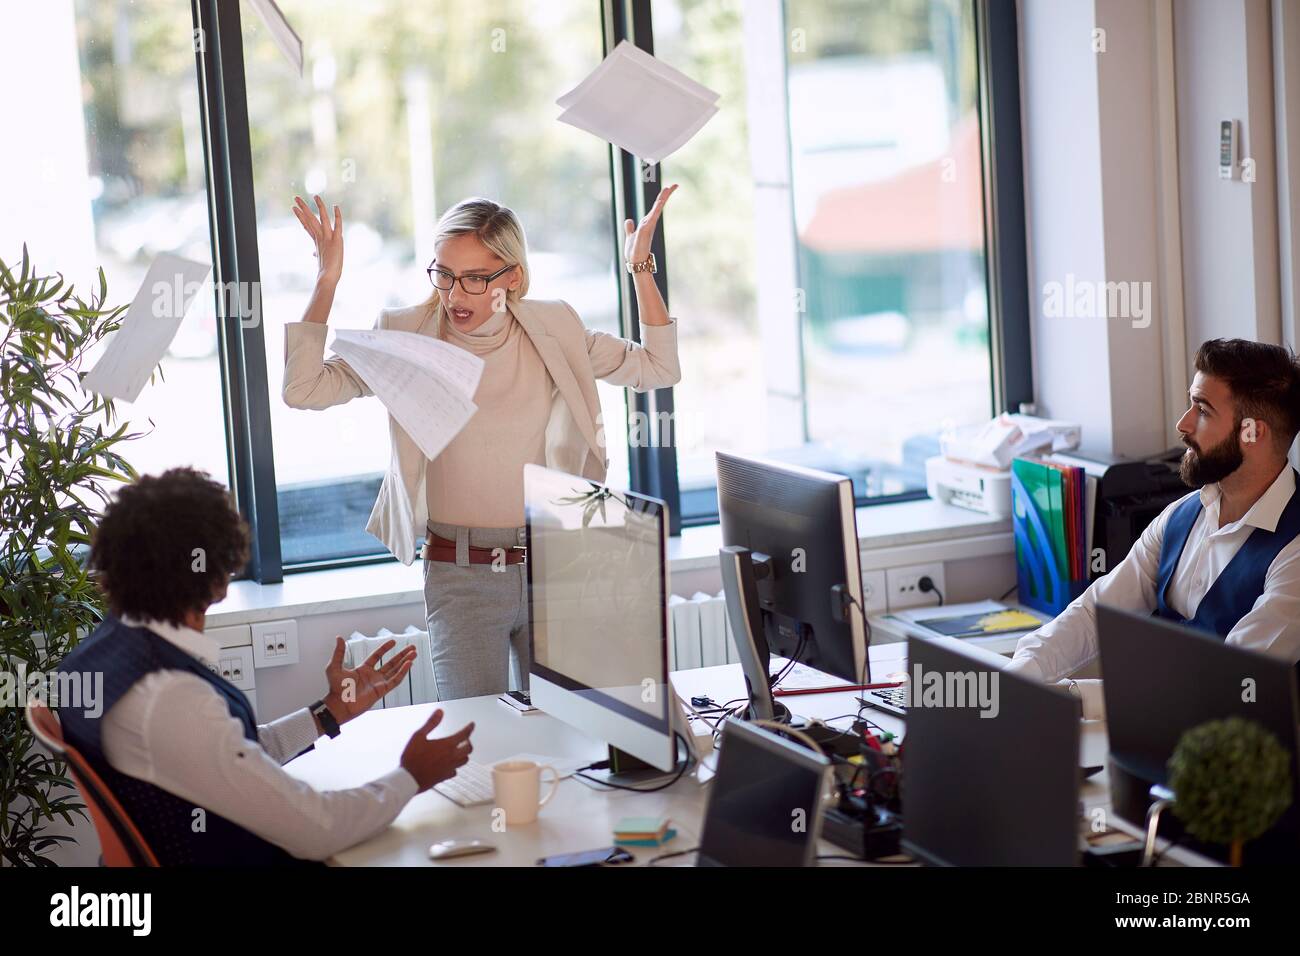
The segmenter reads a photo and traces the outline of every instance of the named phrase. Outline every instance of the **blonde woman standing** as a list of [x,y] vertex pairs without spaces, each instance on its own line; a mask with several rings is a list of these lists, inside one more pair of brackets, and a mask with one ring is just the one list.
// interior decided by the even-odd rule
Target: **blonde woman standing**
[[[641,344],[586,327],[566,301],[528,299],[529,277],[525,232],[514,211],[485,198],[472,198],[457,203],[438,220],[429,272],[431,297],[415,306],[382,310],[374,327],[435,336],[478,355],[486,363],[474,399],[479,411],[436,459],[428,460],[390,414],[390,462],[367,527],[403,564],[412,564],[418,540],[423,561],[425,605],[438,698],[454,699],[528,688],[528,605],[524,545],[523,466],[530,461],[603,482],[608,468],[596,386],[597,379],[643,392],[678,382],[677,328],[654,282],[650,247],[664,204],[678,186],[667,187],[640,224],[625,220],[624,256],[633,278],[642,329]],[[302,321],[286,324],[285,402],[293,408],[322,409],[374,393],[341,357],[324,358],[326,324],[343,264],[343,221],[338,205],[331,216],[318,195],[313,208],[296,196],[294,214],[314,241],[319,277]]]

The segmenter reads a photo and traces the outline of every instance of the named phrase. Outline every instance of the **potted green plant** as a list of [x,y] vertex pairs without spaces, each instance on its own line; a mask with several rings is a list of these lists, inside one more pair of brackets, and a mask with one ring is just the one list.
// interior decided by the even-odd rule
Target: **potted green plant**
[[91,533],[115,484],[136,478],[133,467],[115,449],[138,435],[114,424],[113,400],[79,389],[86,354],[119,326],[126,307],[106,308],[107,284],[101,268],[97,288],[87,302],[60,276],[39,275],[24,246],[21,265],[16,271],[0,260],[0,545],[0,690],[7,699],[0,701],[0,857],[5,865],[52,865],[43,853],[73,837],[42,832],[58,817],[71,824],[74,814],[85,815],[62,761],[47,754],[37,743],[25,723],[24,706],[29,693],[41,693],[65,654],[104,617],[104,598],[83,567]]
[[1190,835],[1202,840],[1229,846],[1231,865],[1241,866],[1244,843],[1264,834],[1292,803],[1292,777],[1289,754],[1273,735],[1256,721],[1233,717],[1206,722],[1183,734],[1168,762],[1169,785],[1175,796],[1173,811],[1184,823]]

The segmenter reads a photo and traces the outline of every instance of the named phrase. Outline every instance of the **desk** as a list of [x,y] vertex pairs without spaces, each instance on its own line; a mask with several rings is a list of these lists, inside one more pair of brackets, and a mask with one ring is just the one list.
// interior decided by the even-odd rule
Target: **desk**
[[[670,788],[652,793],[601,790],[575,778],[565,779],[536,822],[493,833],[490,805],[464,809],[432,790],[416,795],[387,830],[334,856],[331,864],[346,866],[533,866],[539,857],[611,845],[614,826],[624,816],[663,815],[671,818],[679,836],[663,848],[630,847],[639,864],[659,854],[697,847],[709,788],[689,773]],[[488,765],[519,753],[543,754],[557,758],[605,759],[606,746],[546,714],[519,716],[491,696],[371,711],[347,724],[339,738],[319,740],[315,749],[286,765],[287,772],[321,790],[359,786],[397,766],[404,744],[436,707],[445,711],[438,733],[450,732],[474,720],[473,759]],[[673,673],[672,684],[682,698],[705,694],[720,702],[741,697],[744,684],[739,665],[732,664]],[[859,707],[851,691],[781,697],[798,716],[817,717],[846,728]],[[452,838],[479,838],[495,844],[498,852],[433,862],[426,853],[431,843]],[[1083,723],[1081,765],[1104,764],[1107,747],[1104,724],[1090,721]],[[906,643],[871,647],[873,672],[880,674],[905,668]],[[1110,806],[1105,771],[1082,784],[1081,797],[1085,810]],[[904,721],[876,710],[870,718],[885,729],[902,733]],[[1198,863],[1201,858],[1176,850],[1168,855],[1171,861]],[[819,854],[841,854],[845,851],[823,840]],[[664,863],[690,865],[694,857],[688,855]]]

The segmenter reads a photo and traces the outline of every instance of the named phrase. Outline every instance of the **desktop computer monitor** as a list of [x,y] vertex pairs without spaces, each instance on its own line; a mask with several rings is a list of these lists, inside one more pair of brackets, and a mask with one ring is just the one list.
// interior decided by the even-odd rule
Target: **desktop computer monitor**
[[[1229,644],[1219,636],[1148,615],[1098,605],[1097,621],[1110,756],[1109,778],[1113,810],[1134,825],[1144,826],[1152,785],[1168,783],[1166,764],[1183,733],[1205,722],[1235,716],[1256,721],[1272,733],[1291,756],[1293,803],[1270,832],[1245,845],[1245,862],[1295,862],[1300,856],[1300,775],[1297,764],[1298,710],[1295,665],[1288,661]],[[1224,860],[1224,849],[1201,844],[1182,832],[1175,815],[1165,811],[1161,818],[1160,832],[1204,854]]]
[[777,653],[856,685],[869,675],[853,489],[848,477],[782,463],[716,452],[717,486],[722,544],[720,563],[729,615],[750,696],[750,718],[782,719],[788,715],[771,700],[769,654]]
[[757,725],[728,719],[723,726],[722,741],[703,824],[697,861],[699,866],[750,866],[783,867],[815,865],[817,844],[828,797],[833,793],[831,761],[827,757]]
[[903,846],[914,857],[929,864],[955,866],[1072,866],[1079,862],[1080,714],[1078,703],[1067,691],[1000,670],[1009,660],[971,653],[954,639],[936,641],[912,636],[908,642],[909,695],[902,780]]
[[666,773],[676,767],[676,703],[668,682],[666,505],[657,499],[607,487],[585,478],[530,464],[524,470],[531,655],[530,692],[536,707]]

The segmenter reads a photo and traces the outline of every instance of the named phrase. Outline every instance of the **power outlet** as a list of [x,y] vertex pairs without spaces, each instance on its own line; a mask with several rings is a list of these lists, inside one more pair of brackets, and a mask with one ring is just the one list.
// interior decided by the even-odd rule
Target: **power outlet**
[[882,570],[862,572],[863,607],[868,616],[885,612],[888,608],[886,572]]
[[888,610],[892,612],[916,606],[939,605],[939,595],[933,591],[923,592],[919,585],[921,578],[928,576],[941,594],[945,591],[944,569],[942,564],[932,564],[891,568],[886,571]]
[[256,623],[251,626],[254,664],[258,668],[263,668],[295,664],[299,663],[298,632],[296,619]]

